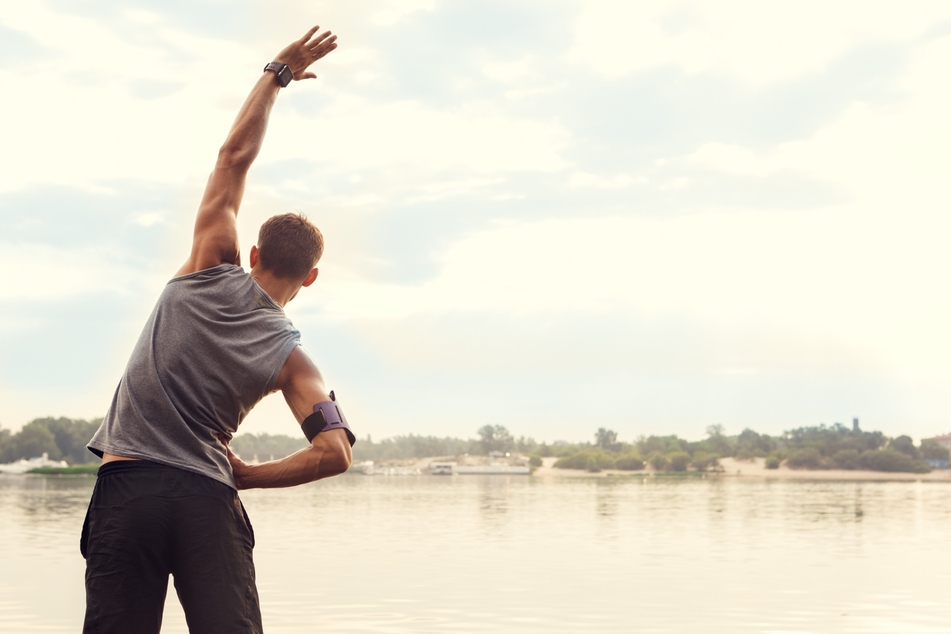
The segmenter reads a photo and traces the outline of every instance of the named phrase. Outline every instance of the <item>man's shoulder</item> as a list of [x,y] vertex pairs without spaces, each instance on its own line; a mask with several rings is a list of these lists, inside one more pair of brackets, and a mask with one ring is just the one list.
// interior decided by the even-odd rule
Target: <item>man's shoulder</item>
[[240,266],[228,263],[224,263],[218,265],[189,273],[183,275],[179,275],[169,280],[168,284],[186,283],[193,282],[205,282],[224,279],[250,279],[250,275]]
[[240,267],[230,264],[224,264],[175,277],[168,281],[159,300],[160,305],[177,304],[181,303],[200,306],[199,312],[216,310],[235,310],[226,307],[241,306],[251,310],[261,303],[255,300],[258,293],[257,286],[249,274]]

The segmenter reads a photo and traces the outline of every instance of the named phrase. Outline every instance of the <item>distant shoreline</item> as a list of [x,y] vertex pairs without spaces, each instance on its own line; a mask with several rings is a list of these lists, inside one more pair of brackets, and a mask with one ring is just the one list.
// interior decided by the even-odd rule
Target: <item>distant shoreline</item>
[[[861,470],[796,470],[788,468],[784,465],[777,469],[765,469],[765,458],[758,458],[748,461],[740,461],[733,458],[721,458],[719,462],[723,470],[718,472],[707,472],[702,475],[707,478],[746,478],[751,479],[847,481],[926,481],[951,482],[951,469],[934,470],[929,473],[888,472]],[[603,470],[596,473],[578,469],[557,469],[553,467],[556,458],[545,458],[542,466],[534,470],[533,477],[550,478],[564,477],[571,478],[642,477],[652,477],[653,473],[649,468],[641,471]]]

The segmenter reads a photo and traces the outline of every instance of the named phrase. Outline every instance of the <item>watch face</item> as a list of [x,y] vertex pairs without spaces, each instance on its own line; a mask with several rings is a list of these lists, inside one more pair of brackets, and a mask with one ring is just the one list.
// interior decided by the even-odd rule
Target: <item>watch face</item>
[[278,75],[282,86],[287,86],[293,78],[293,75],[288,66],[284,65],[280,70]]

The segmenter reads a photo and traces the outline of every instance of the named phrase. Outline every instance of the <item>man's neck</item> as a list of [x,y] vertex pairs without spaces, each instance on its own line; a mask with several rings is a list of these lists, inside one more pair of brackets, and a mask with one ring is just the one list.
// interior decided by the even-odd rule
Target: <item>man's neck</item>
[[290,301],[295,297],[300,288],[300,283],[277,277],[268,272],[257,267],[250,272],[250,276],[258,283],[271,299],[283,308]]

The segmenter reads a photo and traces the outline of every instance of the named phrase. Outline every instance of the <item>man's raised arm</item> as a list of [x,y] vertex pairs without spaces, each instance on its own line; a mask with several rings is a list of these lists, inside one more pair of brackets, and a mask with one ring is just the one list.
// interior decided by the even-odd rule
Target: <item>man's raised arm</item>
[[[280,88],[278,73],[267,71],[257,82],[240,110],[224,144],[220,149],[215,167],[210,177],[198,211],[194,232],[192,249],[188,259],[176,275],[184,275],[225,263],[240,264],[236,219],[243,195],[248,170],[261,149],[270,112]],[[327,31],[315,37],[319,27],[315,26],[300,39],[293,42],[278,54],[274,61],[287,66],[295,80],[316,78],[306,68],[336,48],[336,36]]]

